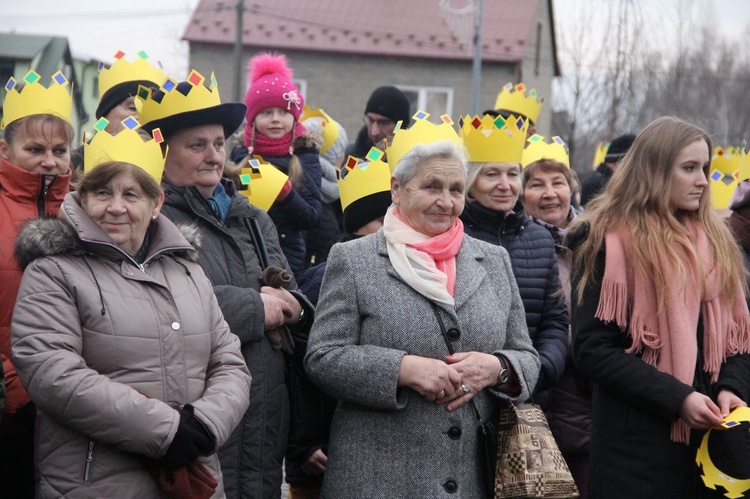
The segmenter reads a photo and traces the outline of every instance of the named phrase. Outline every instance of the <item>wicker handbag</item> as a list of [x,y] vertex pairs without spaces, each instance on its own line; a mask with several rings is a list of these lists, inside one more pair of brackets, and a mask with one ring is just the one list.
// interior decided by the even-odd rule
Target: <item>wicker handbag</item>
[[572,476],[551,432],[544,413],[538,405],[531,403],[508,404],[500,410],[497,446],[497,460],[495,478],[495,498],[555,498],[559,499],[580,497]]

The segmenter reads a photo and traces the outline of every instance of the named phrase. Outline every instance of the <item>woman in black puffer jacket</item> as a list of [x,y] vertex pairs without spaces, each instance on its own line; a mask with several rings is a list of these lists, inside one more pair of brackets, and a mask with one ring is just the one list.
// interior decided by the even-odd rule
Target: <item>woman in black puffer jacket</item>
[[563,373],[566,361],[567,345],[568,316],[561,288],[554,242],[548,231],[533,222],[531,218],[523,212],[518,200],[521,186],[521,168],[519,163],[482,163],[470,162],[465,193],[467,201],[461,217],[467,235],[504,247],[508,251],[526,314],[526,320],[532,342],[539,354],[542,365],[538,383],[534,391],[534,400],[546,409],[550,389]]

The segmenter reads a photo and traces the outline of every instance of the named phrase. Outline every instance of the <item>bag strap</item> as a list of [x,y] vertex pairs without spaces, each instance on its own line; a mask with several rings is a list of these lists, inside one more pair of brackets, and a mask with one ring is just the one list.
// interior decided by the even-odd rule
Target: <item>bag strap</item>
[[[441,317],[437,307],[434,302],[430,301],[431,306],[440,328],[440,330],[449,352],[452,356],[455,353],[452,345],[447,333],[442,317]],[[479,411],[474,402],[473,398],[469,400],[469,402],[474,410],[477,419],[480,425],[484,425],[484,422]]]

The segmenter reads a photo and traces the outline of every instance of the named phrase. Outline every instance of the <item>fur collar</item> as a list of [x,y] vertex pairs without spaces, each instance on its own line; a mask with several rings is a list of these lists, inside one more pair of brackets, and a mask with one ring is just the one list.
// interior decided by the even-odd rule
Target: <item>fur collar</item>
[[[15,243],[15,257],[22,271],[36,259],[50,256],[91,254],[91,250],[79,238],[75,227],[63,220],[56,218],[41,218],[28,221],[20,230]],[[169,253],[178,256],[182,256],[192,261],[197,261],[200,247],[200,237],[198,229],[194,226],[180,225],[177,228],[194,249],[186,250],[180,249]],[[163,221],[167,221],[163,217],[159,217]]]

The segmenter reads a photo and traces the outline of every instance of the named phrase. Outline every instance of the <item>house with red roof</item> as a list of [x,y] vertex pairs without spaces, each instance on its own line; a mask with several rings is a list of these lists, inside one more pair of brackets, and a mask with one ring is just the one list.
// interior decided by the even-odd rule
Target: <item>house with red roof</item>
[[[190,66],[206,75],[215,71],[223,101],[242,99],[247,87],[247,60],[258,52],[269,51],[284,53],[307,103],[322,108],[344,126],[352,141],[361,126],[365,104],[372,90],[381,85],[396,85],[408,94],[414,111],[421,109],[430,113],[434,123],[446,112],[455,120],[471,111],[472,71],[476,8],[479,2],[470,0],[243,0],[200,0],[182,37],[190,44]],[[550,135],[552,79],[560,74],[556,47],[552,0],[484,0],[481,27],[482,67],[479,112],[492,108],[499,90],[508,82],[523,82],[546,100],[537,128],[542,135]]]

